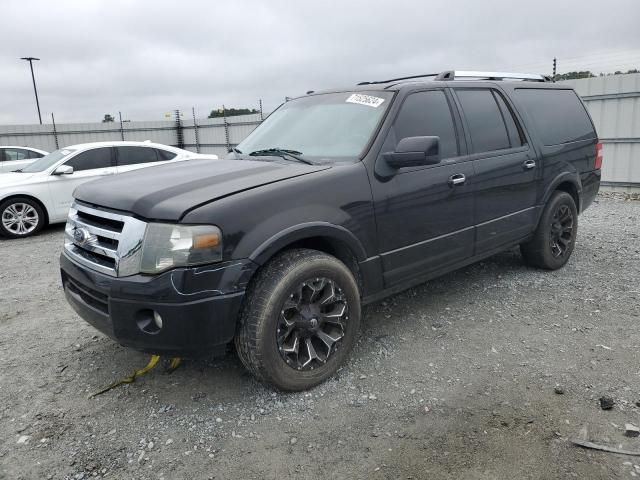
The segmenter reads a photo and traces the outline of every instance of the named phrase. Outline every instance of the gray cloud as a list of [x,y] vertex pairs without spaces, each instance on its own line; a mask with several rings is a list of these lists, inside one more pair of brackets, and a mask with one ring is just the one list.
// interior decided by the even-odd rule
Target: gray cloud
[[0,45],[0,123],[32,123],[37,120],[28,64],[18,58],[29,55],[42,58],[35,66],[43,117],[48,122],[53,111],[58,122],[99,121],[105,113],[123,112],[124,117],[136,120],[163,119],[166,111],[195,108],[200,117],[223,104],[236,107],[255,106],[261,97],[267,109],[277,106],[282,99],[305,91],[353,84],[358,81],[437,71],[449,68],[551,72],[551,59],[557,55],[560,72],[584,68],[597,72],[640,67],[640,31],[637,27],[640,11],[638,0],[615,0],[590,6],[582,0],[524,2],[503,0],[427,2],[417,0],[369,1],[240,0],[223,4],[216,1],[23,1],[5,0],[2,6],[3,30]]

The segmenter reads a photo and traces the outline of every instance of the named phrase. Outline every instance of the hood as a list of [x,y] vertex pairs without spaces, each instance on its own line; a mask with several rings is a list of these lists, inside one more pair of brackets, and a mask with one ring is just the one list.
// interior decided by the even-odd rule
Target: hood
[[189,211],[195,208],[227,196],[264,185],[330,168],[328,165],[313,166],[298,164],[286,164],[248,160],[194,160],[168,164],[161,166],[146,168],[93,181],[81,185],[74,191],[74,197],[80,201],[108,208],[129,212],[147,219],[178,221]]
[[13,187],[20,186],[27,183],[31,183],[33,179],[34,173],[7,172],[3,173],[0,173],[0,188],[9,187]]

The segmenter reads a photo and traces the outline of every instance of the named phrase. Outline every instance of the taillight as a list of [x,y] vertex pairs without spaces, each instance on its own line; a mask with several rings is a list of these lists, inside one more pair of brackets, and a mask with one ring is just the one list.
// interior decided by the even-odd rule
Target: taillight
[[596,153],[594,169],[601,169],[602,165],[603,157],[603,153],[602,149],[603,145],[602,143],[597,143],[596,146]]

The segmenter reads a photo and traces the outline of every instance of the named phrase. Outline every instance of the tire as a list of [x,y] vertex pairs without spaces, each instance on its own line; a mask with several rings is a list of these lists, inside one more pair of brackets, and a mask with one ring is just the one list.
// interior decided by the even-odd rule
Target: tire
[[569,259],[574,249],[578,226],[578,215],[575,201],[569,193],[562,191],[556,191],[551,197],[546,205],[537,228],[531,240],[520,245],[521,252],[526,263],[532,266],[548,270],[555,270],[564,266]]
[[0,235],[9,238],[25,238],[36,234],[42,229],[45,224],[45,214],[43,208],[35,201],[26,197],[15,197],[0,203]]
[[298,391],[308,389],[324,381],[335,373],[348,356],[356,340],[360,325],[361,311],[359,290],[352,272],[336,258],[318,251],[305,249],[297,249],[284,252],[276,256],[259,271],[249,286],[242,310],[235,340],[236,351],[244,366],[260,381],[285,391]]

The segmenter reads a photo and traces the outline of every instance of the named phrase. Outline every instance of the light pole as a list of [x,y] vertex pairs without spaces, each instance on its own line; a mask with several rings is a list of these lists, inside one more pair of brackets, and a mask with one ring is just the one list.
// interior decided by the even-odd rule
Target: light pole
[[39,61],[40,59],[39,58],[31,57],[23,57],[20,59],[24,60],[29,61],[30,65],[31,72],[34,90],[36,101],[38,113],[39,121],[42,126],[42,122],[40,110],[38,97],[33,68],[33,64],[32,63],[35,59],[35,61]]

